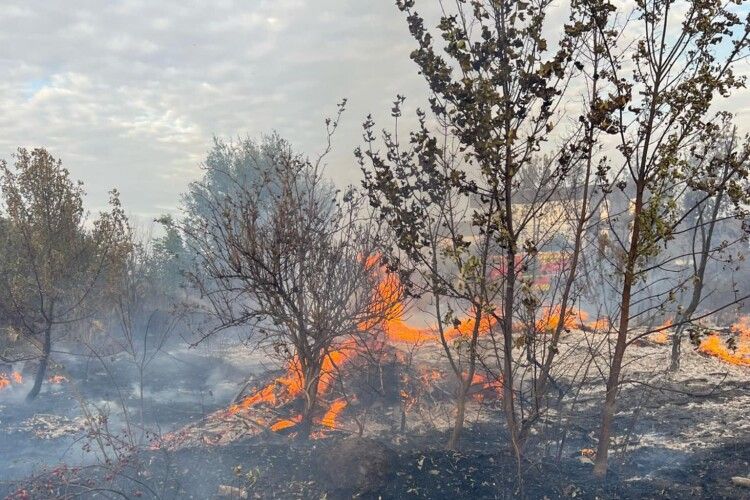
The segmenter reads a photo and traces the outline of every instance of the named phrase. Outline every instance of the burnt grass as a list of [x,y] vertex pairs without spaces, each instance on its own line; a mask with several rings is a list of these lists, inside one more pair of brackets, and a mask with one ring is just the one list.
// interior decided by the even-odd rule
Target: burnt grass
[[[447,433],[435,430],[420,435],[388,433],[375,438],[394,451],[387,481],[368,492],[341,490],[334,470],[326,470],[326,459],[349,434],[329,431],[324,438],[301,442],[284,436],[246,438],[224,446],[202,446],[174,451],[142,450],[135,453],[124,463],[85,465],[74,468],[50,465],[27,476],[28,464],[13,474],[14,464],[6,456],[59,455],[53,442],[34,440],[19,433],[0,435],[0,458],[6,458],[0,473],[0,499],[25,490],[18,498],[118,498],[217,499],[220,485],[246,490],[248,498],[274,499],[415,498],[443,499],[566,498],[616,499],[657,498],[750,498],[750,490],[731,485],[731,476],[750,476],[750,437],[705,437],[706,448],[646,446],[638,443],[638,433],[647,429],[679,443],[682,434],[718,422],[728,427],[736,423],[725,409],[737,408],[738,396],[748,390],[746,383],[726,382],[708,396],[700,399],[674,391],[655,391],[644,401],[642,387],[628,386],[622,390],[615,432],[622,437],[634,425],[632,444],[628,450],[613,449],[609,474],[603,481],[593,478],[592,465],[581,460],[581,449],[591,447],[598,423],[600,396],[594,395],[579,407],[580,416],[569,426],[563,453],[558,457],[555,445],[545,450],[542,442],[530,443],[526,459],[519,466],[507,448],[508,439],[497,408],[494,420],[469,424],[462,437],[460,453],[444,450]],[[4,425],[38,412],[72,415],[75,403],[66,397],[68,386],[62,386],[30,406],[5,407]],[[158,421],[178,427],[226,404],[215,399],[204,409],[193,400],[158,402]],[[712,410],[701,413],[689,407],[690,403],[713,402]],[[102,381],[88,387],[89,392],[103,391],[109,386]],[[716,382],[710,376],[698,392],[704,394]],[[561,429],[550,429],[546,437],[559,440]],[[175,389],[164,377],[157,379],[167,389]],[[207,388],[197,388],[201,402]]]
[[173,498],[213,498],[220,483],[246,489],[250,498],[319,498],[340,499],[356,497],[367,499],[427,498],[432,499],[479,498],[484,499],[525,498],[535,499],[574,498],[628,499],[645,498],[750,498],[750,493],[739,490],[727,481],[728,476],[746,474],[750,463],[750,442],[729,444],[702,454],[694,454],[680,467],[654,478],[624,482],[624,476],[649,465],[640,462],[638,453],[633,453],[624,464],[616,465],[604,481],[593,479],[590,464],[581,463],[577,458],[563,457],[560,461],[550,458],[523,462],[520,479],[516,460],[506,451],[497,449],[497,430],[476,428],[466,433],[462,452],[452,452],[441,448],[446,436],[439,432],[400,444],[395,450],[395,459],[389,479],[383,487],[367,493],[341,490],[323,478],[328,474],[321,460],[342,436],[332,436],[322,440],[288,444],[237,443],[223,449],[195,449],[178,452],[172,459],[182,468],[175,472],[172,489]]
[[[67,476],[58,472],[37,476],[34,483],[18,484],[5,495],[24,488],[31,494],[27,498],[48,498],[63,493],[76,493],[85,498],[182,498],[197,499],[216,498],[220,484],[245,490],[250,498],[288,499],[405,498],[451,499],[460,498],[500,499],[509,498],[597,498],[601,499],[670,498],[750,498],[749,490],[739,490],[727,481],[728,476],[746,474],[750,463],[750,442],[736,442],[702,453],[693,454],[680,466],[666,471],[653,478],[624,480],[640,470],[645,474],[652,465],[647,458],[655,451],[646,449],[630,454],[625,462],[615,463],[608,477],[600,481],[593,478],[590,465],[570,456],[557,459],[550,457],[524,461],[519,469],[515,460],[508,452],[497,447],[499,435],[496,426],[477,426],[466,432],[461,453],[442,449],[446,436],[437,432],[391,445],[395,453],[388,481],[376,490],[366,492],[340,490],[327,477],[336,471],[326,471],[323,459],[345,435],[334,433],[318,440],[273,442],[253,438],[223,446],[185,449],[174,452],[154,451],[144,452],[114,475],[97,468],[79,470]],[[99,490],[105,483],[107,491]]]

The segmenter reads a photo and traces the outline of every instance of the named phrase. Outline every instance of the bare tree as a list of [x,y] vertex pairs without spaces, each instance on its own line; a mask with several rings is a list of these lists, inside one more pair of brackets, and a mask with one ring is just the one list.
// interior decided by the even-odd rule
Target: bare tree
[[[126,234],[130,243],[120,260],[122,265],[119,273],[113,276],[113,282],[109,289],[108,303],[113,306],[114,316],[119,324],[119,335],[112,335],[116,342],[136,371],[139,408],[139,427],[137,435],[138,444],[142,444],[146,434],[144,389],[147,372],[178,325],[182,317],[174,311],[168,310],[169,305],[164,299],[165,287],[167,292],[173,290],[156,281],[164,276],[162,267],[165,262],[155,262],[155,260],[170,257],[161,252],[155,255],[153,250],[148,247],[146,242],[137,240],[129,226]],[[128,428],[128,436],[132,442],[136,443],[136,433],[133,428]],[[106,362],[93,347],[89,350],[105,366]],[[123,400],[122,409],[127,421],[130,422],[127,406]],[[112,376],[115,387],[119,383]]]
[[217,322],[203,334],[201,340],[219,331],[235,327],[250,326],[253,338],[261,345],[272,346],[277,354],[297,368],[305,400],[299,434],[303,438],[309,434],[316,407],[324,359],[350,339],[378,326],[391,310],[389,301],[398,297],[383,297],[379,287],[380,249],[377,227],[363,214],[359,197],[351,190],[340,196],[322,176],[322,160],[330,149],[330,140],[343,108],[343,102],[336,120],[328,120],[328,142],[325,152],[313,163],[294,153],[283,140],[274,151],[269,151],[263,164],[249,166],[260,170],[244,179],[233,178],[230,172],[224,172],[234,183],[230,196],[203,190],[208,196],[201,202],[205,209],[200,213],[188,212],[181,225],[187,244],[198,258],[199,267],[190,273],[190,278],[201,294],[206,310]]

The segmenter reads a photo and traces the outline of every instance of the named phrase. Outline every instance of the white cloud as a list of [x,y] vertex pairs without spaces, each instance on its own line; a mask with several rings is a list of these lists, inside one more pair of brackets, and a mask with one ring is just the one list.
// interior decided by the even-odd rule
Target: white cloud
[[202,2],[125,0],[106,4],[93,0],[74,0],[63,5],[36,0],[6,0],[0,20],[0,69],[6,77],[0,83],[0,157],[8,158],[17,147],[48,146],[86,186],[92,211],[104,205],[108,188],[119,187],[128,210],[147,219],[178,203],[180,193],[200,172],[199,165],[214,136],[258,135],[277,128],[303,151],[313,153],[319,149],[324,135],[323,121],[342,97],[349,97],[351,103],[330,161],[333,177],[355,183],[358,176],[350,151],[358,144],[364,115],[372,111],[387,117],[388,104],[396,92],[419,95],[424,89],[408,56],[411,47],[403,16],[390,2],[271,0]]

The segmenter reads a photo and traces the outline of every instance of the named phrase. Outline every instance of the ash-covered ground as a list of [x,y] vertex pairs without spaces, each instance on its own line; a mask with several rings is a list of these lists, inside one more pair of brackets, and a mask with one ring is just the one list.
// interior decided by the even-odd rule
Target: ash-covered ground
[[177,345],[158,353],[145,372],[143,379],[143,424],[140,417],[141,403],[138,370],[126,353],[94,358],[58,353],[39,397],[29,403],[24,399],[33,382],[33,365],[15,364],[24,379],[21,384],[14,383],[0,392],[0,492],[7,494],[15,481],[61,464],[76,466],[98,463],[97,453],[88,451],[86,415],[106,415],[108,429],[114,434],[124,434],[129,424],[131,432],[144,441],[201,419],[213,411],[229,404],[238,391],[238,382],[269,369],[264,357],[238,344],[188,348]]
[[[108,359],[108,370],[70,358],[58,371],[71,381],[46,385],[45,391],[35,403],[23,402],[24,385],[0,392],[0,447],[3,451],[0,495],[28,494],[27,498],[46,498],[63,493],[88,497],[219,498],[481,498],[750,498],[750,489],[732,484],[732,476],[750,476],[750,369],[707,356],[685,340],[680,372],[667,374],[670,346],[647,338],[630,346],[616,420],[616,440],[612,450],[611,472],[604,482],[593,480],[589,449],[596,449],[596,434],[604,391],[597,350],[609,348],[603,335],[575,330],[564,337],[560,367],[569,367],[556,375],[557,385],[567,393],[553,405],[535,430],[521,466],[508,451],[499,396],[479,390],[471,397],[460,451],[445,451],[452,415],[451,382],[436,345],[426,344],[417,349],[411,363],[423,371],[441,370],[442,377],[433,376],[403,417],[399,401],[374,401],[366,408],[352,404],[339,415],[334,429],[320,428],[309,442],[294,440],[294,427],[278,432],[262,432],[241,420],[290,416],[296,405],[249,408],[242,418],[228,417],[226,410],[248,377],[255,378],[245,391],[251,391],[277,376],[280,368],[262,363],[267,357],[248,348],[233,346],[168,350],[153,364],[144,391],[145,427],[152,431],[113,475],[111,466],[104,467],[95,451],[87,452],[91,438],[83,424],[82,402],[110,412],[109,428],[115,430],[125,425],[119,397],[125,397],[132,419],[140,404],[134,373],[125,360]],[[389,449],[387,479],[364,492],[347,486],[332,458],[342,454],[342,445],[361,430],[363,437]],[[175,445],[168,438],[187,430],[192,438]],[[120,392],[113,387],[112,376],[119,380]]]

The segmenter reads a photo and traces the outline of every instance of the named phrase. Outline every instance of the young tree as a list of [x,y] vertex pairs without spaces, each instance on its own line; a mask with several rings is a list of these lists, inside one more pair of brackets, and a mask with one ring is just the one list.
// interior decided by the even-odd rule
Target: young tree
[[[491,277],[493,265],[491,250],[495,243],[486,224],[474,227],[465,222],[471,210],[471,201],[463,187],[454,182],[457,175],[461,175],[459,154],[447,144],[447,132],[440,143],[427,128],[425,114],[419,112],[420,130],[411,136],[409,148],[399,142],[398,136],[387,133],[382,134],[386,150],[383,156],[376,150],[372,119],[365,123],[366,149],[358,149],[355,153],[365,175],[364,186],[368,191],[371,204],[395,234],[396,246],[387,254],[391,269],[398,271],[409,293],[416,297],[427,295],[431,299],[434,327],[459,387],[455,395],[456,411],[451,435],[447,443],[447,449],[457,449],[463,428],[469,392],[479,368],[479,333],[487,333],[494,322],[492,311],[499,292]],[[403,97],[394,102],[393,115],[397,132]]]
[[184,273],[190,266],[190,256],[184,243],[183,238],[176,226],[174,219],[171,215],[165,215],[156,220],[165,230],[165,234],[154,239],[150,249],[146,249],[145,245],[141,244],[144,259],[145,271],[150,277],[153,282],[159,286],[164,296],[173,299],[177,299],[178,293],[184,285]]
[[6,309],[13,310],[29,340],[37,345],[40,351],[39,364],[28,399],[34,399],[39,393],[45,378],[55,333],[60,333],[90,315],[96,287],[103,286],[105,274],[113,266],[118,247],[123,244],[126,219],[116,191],[112,191],[109,212],[103,213],[88,229],[83,204],[83,187],[81,183],[72,181],[67,170],[44,149],[25,150],[19,148],[13,168],[1,162],[3,207],[7,218],[4,234],[5,259],[10,263],[10,272],[2,275],[2,299]]
[[[632,341],[630,328],[631,320],[643,312],[633,308],[642,290],[637,285],[648,277],[663,246],[672,239],[675,228],[711,196],[706,194],[694,204],[693,208],[681,214],[676,210],[682,186],[706,193],[705,181],[716,178],[710,163],[690,161],[690,155],[701,145],[717,141],[722,127],[720,118],[710,112],[715,98],[728,96],[732,89],[742,86],[744,80],[733,73],[734,63],[746,52],[749,30],[729,4],[672,0],[649,0],[636,3],[634,16],[637,26],[624,25],[617,16],[608,16],[596,25],[608,64],[602,75],[616,85],[613,95],[618,105],[610,111],[623,169],[613,175],[615,184],[629,199],[631,207],[626,216],[628,224],[624,232],[615,236],[620,245],[615,264],[621,279],[618,301],[619,309],[616,340],[608,374],[594,472],[601,477],[607,472],[609,446],[626,348]],[[635,44],[627,45],[637,28],[641,35]],[[720,182],[725,183],[738,176],[730,175]]]
[[[686,196],[687,210],[693,211],[693,216],[685,222],[685,228],[677,228],[677,232],[684,234],[682,240],[687,242],[685,252],[689,255],[692,262],[685,284],[680,290],[686,296],[678,306],[674,320],[675,330],[672,339],[671,361],[669,370],[674,372],[680,369],[681,347],[684,332],[701,305],[707,282],[707,273],[710,261],[720,259],[720,254],[725,252],[737,243],[747,241],[747,234],[743,234],[731,239],[722,239],[718,242],[720,228],[727,219],[746,219],[747,209],[735,202],[743,198],[736,193],[730,197],[726,191],[740,187],[739,183],[729,178],[748,171],[747,163],[750,158],[750,146],[737,144],[739,139],[735,131],[715,144],[706,145],[708,151],[700,154],[700,159],[717,165],[711,169],[717,176],[713,183],[705,185],[705,191],[691,192]],[[705,194],[706,198],[695,211],[691,202],[696,196],[700,200]]]
[[199,186],[192,188],[206,193],[202,210],[195,212],[188,204],[184,220],[180,225],[189,248],[197,257],[198,267],[188,275],[201,294],[206,310],[217,322],[202,338],[228,328],[249,325],[252,338],[261,345],[272,346],[281,357],[297,366],[305,400],[298,436],[305,437],[309,434],[317,405],[318,391],[324,359],[350,339],[380,324],[393,307],[380,293],[380,253],[377,228],[361,213],[358,197],[351,190],[340,196],[322,176],[322,160],[330,148],[330,139],[339,119],[328,121],[328,147],[317,161],[311,162],[292,152],[288,143],[278,140],[273,150],[268,150],[263,162],[252,163],[253,175],[239,179],[229,174],[232,194],[216,193]]
[[[559,150],[543,156],[541,150],[560,117],[557,113],[574,68],[573,57],[586,26],[563,36],[551,56],[547,57],[548,42],[542,34],[550,2],[490,1],[458,1],[451,11],[445,4],[435,38],[425,26],[425,21],[415,10],[414,0],[397,1],[398,8],[407,13],[410,32],[419,46],[411,55],[430,88],[431,119],[422,113],[420,130],[411,136],[412,151],[404,151],[398,138],[384,137],[389,151],[383,160],[369,147],[375,181],[367,184],[373,199],[390,225],[407,236],[398,242],[413,266],[423,265],[419,252],[430,247],[429,235],[437,236],[437,246],[454,246],[463,254],[457,257],[475,273],[475,283],[482,293],[472,298],[473,312],[491,318],[490,338],[494,341],[497,331],[500,337],[494,349],[503,385],[503,407],[513,450],[520,455],[522,446],[521,418],[517,404],[519,387],[515,379],[518,360],[512,351],[518,345],[513,323],[526,298],[526,276],[550,231],[543,231],[542,240],[535,237],[531,226],[556,194],[572,167],[573,156]],[[431,231],[423,216],[408,217],[412,196],[437,206],[443,205],[450,189],[464,198],[466,218],[454,224],[455,235],[449,230]],[[456,148],[457,161],[447,162],[442,157],[444,137]],[[523,181],[532,177],[531,170],[541,174],[529,190]],[[445,267],[439,272],[446,273],[445,263],[433,262],[432,268]],[[366,141],[373,143],[372,132],[366,131]],[[437,123],[437,133],[430,130],[432,120]],[[434,293],[443,294],[443,286],[434,288]],[[570,308],[566,307],[559,312],[567,317]],[[460,268],[454,271],[460,276],[466,271]],[[433,223],[444,224],[438,217]]]
[[[146,436],[144,390],[147,372],[179,323],[181,318],[178,314],[164,310],[164,306],[169,304],[169,293],[174,292],[175,283],[163,282],[165,265],[169,265],[174,256],[170,254],[164,254],[148,247],[145,241],[137,241],[128,227],[127,237],[131,243],[121,260],[122,266],[119,273],[115,274],[109,293],[108,302],[114,305],[114,316],[119,324],[119,330],[116,341],[136,370],[139,407],[139,427],[137,435],[138,443],[142,444]],[[136,431],[129,426],[127,430],[132,445],[136,443]],[[127,404],[123,401],[121,407],[129,425],[131,423]],[[101,362],[106,363],[97,352],[92,352]],[[161,262],[162,258],[171,259],[166,262]],[[174,274],[165,276],[174,278]]]

